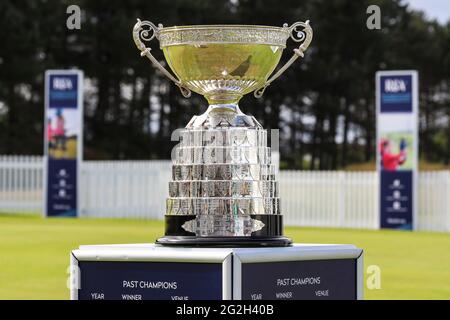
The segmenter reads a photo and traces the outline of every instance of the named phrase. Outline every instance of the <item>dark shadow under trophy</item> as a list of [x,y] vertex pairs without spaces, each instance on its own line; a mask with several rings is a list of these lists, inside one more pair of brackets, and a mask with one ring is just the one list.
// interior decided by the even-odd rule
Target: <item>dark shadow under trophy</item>
[[[271,161],[271,151],[267,144],[267,133],[254,117],[246,115],[239,110],[238,101],[246,94],[252,92],[258,98],[262,96],[265,89],[289,67],[298,57],[302,57],[312,39],[313,33],[308,21],[295,23],[291,26],[275,27],[243,25],[214,25],[171,27],[167,28],[139,19],[133,30],[133,38],[142,56],[146,56],[153,65],[177,85],[186,98],[190,97],[192,91],[201,94],[208,100],[209,106],[204,114],[193,117],[180,134],[180,142],[173,155],[172,180],[169,184],[169,195],[165,217],[165,236],[156,242],[163,245],[218,246],[287,246],[291,244],[291,240],[283,236],[283,227],[278,186],[275,176],[275,168]],[[158,39],[168,64],[175,75],[165,69],[153,56],[150,49],[142,42]],[[290,60],[269,78],[277,65],[290,37],[295,41],[301,43]]]

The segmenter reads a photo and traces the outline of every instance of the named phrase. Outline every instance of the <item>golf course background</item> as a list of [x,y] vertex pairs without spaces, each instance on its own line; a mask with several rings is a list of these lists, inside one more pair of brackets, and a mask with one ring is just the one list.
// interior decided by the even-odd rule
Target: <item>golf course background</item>
[[[38,216],[14,215],[2,214],[0,218],[0,299],[69,299],[69,292],[66,286],[68,273],[70,251],[84,244],[143,243],[152,242],[163,233],[163,222],[153,221],[98,219],[44,219]],[[365,250],[364,264],[366,269],[368,265],[378,265],[381,269],[381,290],[364,290],[365,299],[450,299],[450,234],[417,232],[353,230],[345,229],[305,228],[286,228],[286,234],[298,243],[331,243],[354,244]]]

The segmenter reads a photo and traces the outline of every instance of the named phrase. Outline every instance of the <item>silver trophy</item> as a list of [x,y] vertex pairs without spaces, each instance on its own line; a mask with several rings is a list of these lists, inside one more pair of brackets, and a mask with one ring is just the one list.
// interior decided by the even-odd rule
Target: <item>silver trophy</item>
[[[202,95],[209,101],[209,107],[205,113],[194,117],[180,133],[180,142],[174,153],[172,172],[165,218],[166,229],[164,238],[158,239],[157,243],[167,245],[228,246],[287,246],[292,242],[283,235],[278,184],[275,178],[275,169],[271,161],[271,151],[267,144],[267,133],[254,117],[246,115],[239,109],[238,102],[247,93],[254,92],[255,97],[261,97],[265,89],[289,67],[297,58],[303,56],[312,39],[313,33],[308,21],[295,23],[291,26],[275,27],[243,25],[212,25],[169,27],[157,26],[150,22],[138,20],[133,31],[133,38],[142,55],[149,59],[154,66],[178,86],[185,97],[189,97],[193,91]],[[153,56],[150,49],[144,43],[154,39],[158,40],[173,74],[166,70]],[[290,60],[272,75],[289,38],[300,43]]]

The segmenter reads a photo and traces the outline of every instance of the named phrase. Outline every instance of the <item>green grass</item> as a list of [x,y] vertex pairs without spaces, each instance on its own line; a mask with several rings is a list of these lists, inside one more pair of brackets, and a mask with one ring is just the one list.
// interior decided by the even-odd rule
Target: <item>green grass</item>
[[[68,299],[69,293],[66,287],[67,272],[70,251],[83,244],[130,243],[152,242],[163,233],[163,223],[150,221],[79,219],[44,219],[34,216],[0,215],[0,299]],[[365,290],[365,299],[450,299],[450,234],[412,232],[351,230],[341,229],[286,228],[286,234],[301,243],[344,243],[355,244],[365,250],[365,267],[374,264],[380,266],[382,273],[382,288],[378,290]]]

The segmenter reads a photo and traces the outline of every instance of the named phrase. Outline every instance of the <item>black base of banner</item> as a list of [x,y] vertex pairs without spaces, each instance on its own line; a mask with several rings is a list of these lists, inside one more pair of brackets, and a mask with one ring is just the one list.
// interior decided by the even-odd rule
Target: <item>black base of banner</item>
[[232,248],[241,247],[286,247],[292,245],[292,240],[284,236],[274,237],[208,237],[186,236],[165,236],[157,240],[156,244],[167,246],[178,246],[201,247],[234,247]]
[[251,215],[250,218],[263,222],[264,226],[261,230],[254,232],[248,237],[241,236],[217,237],[200,237],[183,229],[183,224],[194,219],[196,216],[188,215],[167,215],[165,218],[165,236],[156,241],[157,244],[168,246],[191,246],[214,247],[284,247],[292,245],[292,240],[283,236],[283,224],[281,215]]

